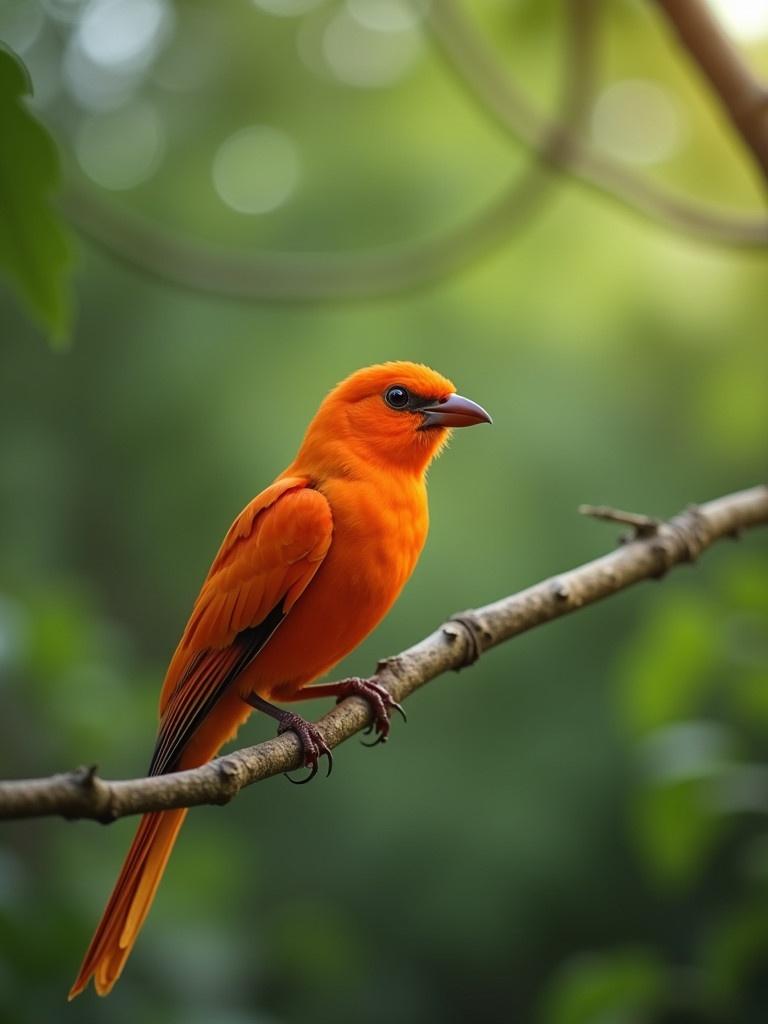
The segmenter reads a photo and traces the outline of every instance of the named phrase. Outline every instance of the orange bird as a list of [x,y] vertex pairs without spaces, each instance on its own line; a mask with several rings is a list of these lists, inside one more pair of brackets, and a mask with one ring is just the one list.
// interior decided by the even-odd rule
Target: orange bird
[[[310,424],[294,462],[240,512],[225,537],[206,578],[167,672],[161,694],[159,731],[149,771],[152,776],[197,766],[213,758],[255,708],[278,720],[278,731],[293,730],[299,735],[312,779],[321,756],[327,756],[330,773],[331,753],[317,728],[297,715],[271,704],[320,697],[361,695],[371,702],[378,742],[386,739],[392,707],[401,710],[384,688],[359,678],[326,685],[309,685],[354,649],[385,615],[413,571],[429,530],[425,470],[447,441],[451,428],[492,421],[480,406],[455,394],[453,383],[427,367],[407,362],[391,362],[356,371],[328,394]],[[107,995],[120,975],[150,907],[187,810],[145,813],[69,996],[79,995],[92,976],[98,994]]]

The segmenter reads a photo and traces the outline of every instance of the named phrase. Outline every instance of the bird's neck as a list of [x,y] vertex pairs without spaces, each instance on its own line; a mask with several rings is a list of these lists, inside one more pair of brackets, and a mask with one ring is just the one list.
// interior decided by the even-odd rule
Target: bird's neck
[[391,452],[378,451],[372,446],[363,449],[349,444],[344,437],[315,439],[309,435],[304,441],[293,463],[286,470],[284,474],[305,476],[318,483],[336,479],[369,483],[380,482],[384,477],[394,485],[400,484],[409,489],[414,485],[423,486],[426,470],[431,459],[429,455],[417,450],[411,458],[393,459]]

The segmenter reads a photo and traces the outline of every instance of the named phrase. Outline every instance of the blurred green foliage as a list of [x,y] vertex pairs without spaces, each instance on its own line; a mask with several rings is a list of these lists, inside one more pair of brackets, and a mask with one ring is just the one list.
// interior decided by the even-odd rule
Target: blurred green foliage
[[47,328],[54,342],[64,340],[69,330],[70,302],[64,279],[69,263],[69,247],[63,227],[50,207],[51,192],[58,183],[58,163],[53,142],[47,132],[26,108],[24,97],[30,90],[30,83],[24,67],[11,52],[0,45],[0,135],[5,141],[0,167],[0,264],[15,282],[34,312]]
[[[6,823],[0,853],[0,1019],[19,1024],[54,1021],[225,1024],[305,1021],[540,1021],[544,1024],[762,1024],[768,1012],[768,772],[768,538],[757,531],[683,569],[493,650],[468,672],[435,681],[409,701],[409,724],[374,752],[346,743],[331,779],[297,791],[279,778],[252,788],[227,807],[193,811],[124,978],[106,1003],[89,994],[67,1007],[63,1000],[136,823]],[[151,754],[158,686],[203,574],[231,517],[289,461],[323,392],[357,366],[390,357],[431,362],[494,414],[494,428],[457,437],[430,475],[432,533],[415,577],[386,621],[337,673],[368,673],[378,657],[404,649],[454,610],[482,603],[601,553],[615,541],[611,528],[574,514],[583,500],[661,514],[766,478],[766,257],[706,246],[647,224],[563,179],[546,209],[496,253],[436,287],[383,300],[336,306],[234,303],[170,288],[83,244],[76,281],[79,316],[70,351],[53,355],[6,291],[0,294],[0,510],[0,766],[3,777],[38,775],[89,762],[111,777],[140,775]],[[400,243],[468,217],[527,162],[480,113],[415,26],[396,75],[367,88],[339,77],[371,69],[322,63],[366,3],[323,3],[284,19],[243,0],[228,6],[193,0],[147,7],[167,12],[151,61],[82,73],[72,42],[78,4],[10,4],[5,36],[31,70],[39,113],[59,141],[71,185],[96,191],[85,173],[117,181],[147,138],[98,150],[99,132],[126,109],[160,130],[164,141],[148,176],[101,199],[193,236],[245,251],[343,249]],[[701,197],[748,207],[758,194],[747,163],[701,84],[643,4],[607,4],[598,99],[618,80],[650,79],[662,89],[681,126],[674,149],[647,171]],[[252,124],[272,124],[297,141],[301,172],[295,192],[267,215],[245,216],[223,202],[211,172],[222,142]],[[473,8],[507,64],[541,102],[554,96],[558,4],[485,0]],[[252,721],[240,733],[243,743],[271,734],[270,723]],[[766,67],[765,41],[749,45],[756,67]]]
[[662,1001],[665,984],[664,969],[658,958],[641,951],[619,951],[604,957],[584,957],[565,965],[554,980],[545,1005],[544,1021],[553,1024],[593,1024],[597,1021],[618,1024],[647,1019]]

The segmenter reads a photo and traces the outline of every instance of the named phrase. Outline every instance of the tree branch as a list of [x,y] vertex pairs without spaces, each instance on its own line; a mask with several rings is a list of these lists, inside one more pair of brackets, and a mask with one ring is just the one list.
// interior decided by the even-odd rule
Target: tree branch
[[[457,614],[415,646],[379,664],[375,678],[400,702],[429,681],[449,670],[458,670],[476,660],[484,651],[530,629],[582,608],[643,580],[659,578],[676,565],[692,561],[721,537],[737,537],[743,530],[768,523],[768,486],[762,485],[692,507],[667,521],[658,521],[653,531],[602,557],[481,608]],[[110,782],[99,778],[94,767],[47,778],[0,782],[0,820],[50,815],[89,818],[107,822],[126,815],[172,808],[227,802],[245,786],[300,766],[300,744],[295,735],[288,732],[274,739],[230,753],[195,769],[154,777]],[[348,698],[319,720],[322,733],[329,746],[334,748],[370,723],[370,708],[359,698]]]
[[[464,269],[508,241],[516,231],[522,230],[553,195],[553,182],[543,173],[538,152],[529,165],[499,193],[455,227],[423,240],[358,250],[350,254],[330,252],[303,253],[267,252],[256,255],[221,248],[175,234],[143,217],[99,199],[95,189],[71,183],[61,199],[64,212],[76,228],[86,238],[131,267],[172,284],[195,291],[244,300],[306,302],[353,300],[380,297],[427,285]],[[588,112],[592,89],[598,0],[568,0],[558,108],[542,140],[542,150],[565,153]]]
[[760,168],[765,185],[768,185],[768,87],[754,76],[739,52],[722,29],[713,14],[702,0],[657,0],[658,5],[666,15],[683,48],[687,50],[711,85],[716,96]]
[[[541,116],[501,63],[492,45],[488,43],[455,0],[440,0],[429,5],[427,18],[434,38],[460,82],[474,95],[481,109],[516,139],[539,154],[546,162],[634,212],[662,225],[708,241],[740,248],[765,248],[768,244],[768,217],[742,215],[689,199],[637,174],[618,161],[594,149],[574,132],[563,129],[566,144],[559,148],[547,147],[546,142],[552,135],[553,125]],[[569,0],[577,7],[580,0]]]
[[691,200],[664,188],[587,145],[579,131],[589,93],[593,59],[596,0],[566,0],[566,38],[561,108],[553,118],[542,117],[507,75],[493,51],[454,0],[441,0],[430,5],[428,18],[435,38],[455,72],[488,114],[531,150],[537,162],[462,223],[433,237],[401,244],[360,250],[350,255],[328,252],[297,254],[278,252],[257,254],[223,249],[176,234],[135,213],[130,213],[100,199],[95,191],[72,183],[61,201],[67,217],[83,236],[135,269],[171,284],[199,292],[243,300],[300,302],[347,301],[385,296],[424,286],[458,272],[499,247],[530,221],[553,191],[553,183],[540,173],[542,163],[564,172],[629,209],[664,226],[717,244],[750,249],[768,247],[768,218],[750,217]]
[[147,217],[118,208],[114,203],[100,199],[93,189],[70,184],[60,202],[65,214],[80,235],[122,263],[154,279],[199,293],[239,300],[302,303],[351,301],[382,297],[424,286],[454,274],[501,246],[539,210],[540,199],[550,194],[549,183],[537,167],[528,169],[462,223],[429,238],[401,244],[361,249],[348,254],[329,251],[294,253],[283,251],[255,253],[216,246],[158,226]]

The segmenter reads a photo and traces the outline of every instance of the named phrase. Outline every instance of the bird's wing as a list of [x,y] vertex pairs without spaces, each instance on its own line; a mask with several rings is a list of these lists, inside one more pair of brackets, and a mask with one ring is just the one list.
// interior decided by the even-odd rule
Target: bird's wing
[[329,548],[332,532],[331,508],[323,495],[310,487],[307,478],[293,477],[280,480],[257,496],[236,519],[225,538],[199,594],[188,623],[168,670],[160,701],[160,727],[149,774],[171,771],[194,731],[226,689],[263,648],[315,574]]

